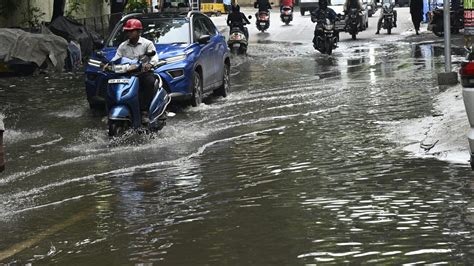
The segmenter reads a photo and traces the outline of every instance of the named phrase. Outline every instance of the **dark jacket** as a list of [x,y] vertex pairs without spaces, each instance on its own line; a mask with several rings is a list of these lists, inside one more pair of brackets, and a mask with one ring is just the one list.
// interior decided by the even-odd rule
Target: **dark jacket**
[[423,0],[411,0],[410,3],[410,11],[412,19],[413,22],[418,23],[422,21],[423,19]]
[[254,4],[254,8],[258,8],[259,11],[267,11],[272,8],[268,0],[257,0]]
[[233,25],[238,26],[240,27],[245,25],[246,24],[250,24],[250,22],[246,17],[244,13],[240,12],[240,7],[238,6],[232,6],[232,12],[228,15],[227,20],[227,25],[229,26]]
[[333,23],[336,20],[337,16],[336,12],[333,9],[329,8],[324,8],[326,9],[321,8],[317,8],[311,12],[311,16],[317,19],[323,16],[326,18],[330,19]]

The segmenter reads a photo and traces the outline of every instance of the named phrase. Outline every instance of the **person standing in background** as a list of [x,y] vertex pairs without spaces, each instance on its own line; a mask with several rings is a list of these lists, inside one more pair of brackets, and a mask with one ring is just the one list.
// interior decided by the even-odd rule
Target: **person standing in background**
[[410,10],[412,22],[414,26],[416,34],[419,35],[420,25],[420,24],[423,19],[423,0],[411,0],[410,3]]

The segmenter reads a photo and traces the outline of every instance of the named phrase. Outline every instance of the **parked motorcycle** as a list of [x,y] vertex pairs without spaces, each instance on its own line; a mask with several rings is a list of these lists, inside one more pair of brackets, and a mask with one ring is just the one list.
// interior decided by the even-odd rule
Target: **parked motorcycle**
[[[155,86],[156,92],[150,105],[148,113],[148,117],[149,121],[142,121],[139,103],[139,80],[137,76],[142,70],[142,60],[134,60],[124,57],[110,63],[102,54],[98,53],[100,61],[93,59],[88,60],[89,65],[95,67],[102,68],[107,75],[108,80],[106,105],[108,112],[108,135],[112,137],[118,136],[125,132],[129,128],[137,129],[144,128],[152,132],[162,129],[165,124],[167,116],[166,109],[171,100],[171,98],[163,87],[162,81],[159,75],[155,74],[156,79]],[[145,56],[154,56],[154,51]],[[160,64],[153,67],[158,68]]]
[[293,11],[291,7],[289,6],[283,6],[281,9],[280,16],[281,20],[287,25],[293,20]]
[[351,35],[353,40],[355,40],[357,35],[359,31],[359,17],[358,19],[359,14],[358,10],[355,8],[351,8],[348,13],[347,15],[346,24],[346,31]]
[[247,49],[248,45],[248,41],[243,30],[239,27],[238,26],[234,27],[231,27],[230,33],[229,35],[229,39],[227,43],[230,50],[233,54],[246,54]]
[[[444,16],[443,7],[437,7],[427,14],[429,18],[428,30],[431,30],[436,36],[441,37],[444,35]],[[460,29],[464,28],[464,10],[462,6],[456,10],[450,10],[450,17],[451,33],[459,33]]]
[[316,22],[316,24],[313,41],[313,47],[321,53],[331,55],[333,49],[337,48],[337,43],[339,40],[338,33],[335,29],[335,21],[332,21],[328,18],[327,11],[325,12],[321,12],[322,14],[317,17],[312,16],[311,19],[312,23]]
[[383,14],[382,27],[384,29],[386,29],[388,34],[391,34],[391,30],[395,27],[394,18],[394,13],[393,6],[387,3],[386,2],[383,6],[382,10]]
[[260,11],[257,13],[256,20],[256,25],[258,30],[262,32],[264,32],[269,28],[270,24],[270,15],[269,11]]

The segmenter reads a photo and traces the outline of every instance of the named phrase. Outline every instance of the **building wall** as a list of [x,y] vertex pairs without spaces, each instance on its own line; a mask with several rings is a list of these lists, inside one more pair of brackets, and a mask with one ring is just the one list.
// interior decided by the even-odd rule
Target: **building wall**
[[[17,9],[9,18],[0,17],[0,27],[21,27],[24,15],[29,6],[38,8],[46,14],[41,17],[41,21],[49,22],[52,16],[54,0],[21,0]],[[110,1],[102,0],[80,0],[81,5],[78,12],[71,14],[76,18],[80,19],[84,18],[97,17],[110,14]],[[75,0],[66,0],[65,10],[65,14],[70,7],[70,3]]]

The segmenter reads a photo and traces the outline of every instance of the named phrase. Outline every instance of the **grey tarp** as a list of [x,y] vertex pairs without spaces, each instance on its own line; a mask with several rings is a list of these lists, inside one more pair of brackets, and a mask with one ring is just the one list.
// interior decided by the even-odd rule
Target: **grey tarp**
[[48,57],[52,64],[57,70],[61,71],[64,65],[64,61],[67,55],[67,48],[68,44],[62,37],[51,34],[43,34],[31,33],[18,29],[0,28],[0,60],[7,63],[14,59],[19,59],[26,62],[32,62],[41,67]]
[[70,18],[60,16],[50,23],[49,28],[53,33],[57,35],[62,37],[68,41],[75,41],[80,44],[81,52],[83,56],[89,56],[93,51],[96,45],[102,43],[102,37],[98,34],[93,31],[89,30],[83,25],[76,21]]

